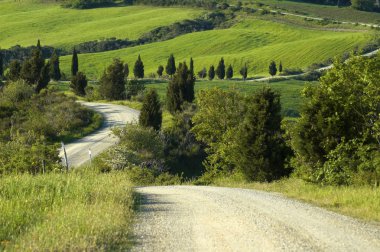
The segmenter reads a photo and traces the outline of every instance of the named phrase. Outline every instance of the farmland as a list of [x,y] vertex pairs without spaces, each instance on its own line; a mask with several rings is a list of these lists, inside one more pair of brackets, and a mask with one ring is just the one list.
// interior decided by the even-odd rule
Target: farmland
[[[305,68],[315,62],[322,62],[333,57],[350,51],[356,46],[363,46],[370,38],[370,32],[339,32],[310,29],[294,25],[284,24],[252,18],[248,18],[227,29],[199,32],[183,35],[171,40],[149,44],[107,52],[79,55],[80,67],[90,78],[98,78],[105,67],[111,63],[113,58],[118,57],[132,67],[139,53],[144,63],[146,76],[156,71],[159,64],[165,65],[170,52],[175,55],[177,62],[187,60],[192,56],[195,62],[195,70],[199,71],[204,67],[208,68],[212,64],[216,65],[221,57],[225,58],[226,64],[232,64],[236,72],[247,62],[249,69],[248,76],[268,75],[267,70],[270,60],[282,61],[285,68]],[[67,74],[70,68],[71,56],[66,56],[61,59],[63,71]]]
[[127,38],[131,40],[136,39],[146,32],[157,27],[167,25],[180,20],[193,18],[199,15],[203,12],[200,10],[180,8],[163,8],[139,6],[104,8],[84,10],[66,9],[57,4],[37,4],[26,2],[0,1],[0,23],[2,23],[0,37],[0,47],[7,48],[18,44],[24,46],[34,45],[39,38],[44,45],[59,47],[68,49],[77,44],[82,42],[106,38],[114,37],[123,39]]

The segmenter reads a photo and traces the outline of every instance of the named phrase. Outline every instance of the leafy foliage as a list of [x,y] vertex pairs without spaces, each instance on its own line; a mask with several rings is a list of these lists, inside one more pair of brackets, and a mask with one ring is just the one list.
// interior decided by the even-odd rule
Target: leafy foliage
[[350,59],[349,63],[335,62],[333,69],[320,79],[320,85],[314,88],[306,88],[304,94],[308,101],[304,106],[300,119],[297,124],[293,134],[292,145],[296,155],[293,161],[298,174],[306,179],[323,183],[342,184],[353,184],[358,173],[362,171],[368,175],[372,183],[378,183],[379,172],[376,168],[378,160],[377,155],[380,149],[380,88],[379,75],[380,59],[378,54],[374,59],[368,59],[357,57]]
[[77,74],[79,66],[78,65],[78,57],[76,49],[74,47],[72,57],[71,71],[71,75],[74,76]]
[[61,79],[61,73],[59,63],[59,58],[55,50],[54,50],[52,55],[50,59],[50,68],[49,72],[50,78],[57,81]]
[[79,72],[74,76],[72,76],[71,81],[70,88],[72,88],[72,89],[76,95],[83,96],[87,95],[85,90],[87,86],[87,79],[86,75],[81,72]]
[[208,76],[209,80],[213,80],[215,76],[215,70],[213,65],[211,65],[208,72]]
[[144,78],[144,65],[141,59],[140,55],[139,54],[138,58],[135,63],[134,68],[134,74],[135,78]]
[[246,63],[240,70],[240,73],[244,81],[246,80],[248,73],[248,68]]
[[269,74],[272,76],[276,75],[277,71],[277,67],[275,62],[273,61],[272,60],[269,66]]
[[126,94],[124,74],[124,69],[123,62],[116,58],[111,65],[109,65],[103,74],[100,81],[100,85],[99,89],[101,94],[105,99],[112,100],[121,100],[125,98]]
[[233,67],[230,65],[229,65],[226,72],[226,78],[228,79],[232,79],[233,75]]
[[221,60],[219,62],[218,66],[216,70],[216,74],[219,79],[224,79],[225,75],[225,67],[224,60],[222,57]]
[[171,76],[176,72],[176,68],[175,61],[173,54],[171,54],[168,59],[168,60],[165,70],[167,74]]
[[179,64],[177,71],[169,83],[167,90],[167,107],[169,111],[173,114],[178,111],[182,111],[182,105],[185,101],[191,103],[194,99],[194,88],[195,80],[187,66],[185,62]]
[[160,130],[162,122],[162,113],[161,106],[157,92],[153,89],[150,89],[145,96],[144,99],[141,111],[139,117],[139,124],[144,127],[151,127],[156,130]]

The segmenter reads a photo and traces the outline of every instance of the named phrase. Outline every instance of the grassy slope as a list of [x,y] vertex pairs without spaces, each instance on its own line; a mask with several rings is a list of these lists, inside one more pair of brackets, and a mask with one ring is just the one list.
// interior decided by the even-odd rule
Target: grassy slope
[[200,14],[201,10],[185,8],[161,8],[145,6],[118,7],[83,10],[66,9],[57,4],[35,4],[27,2],[17,2],[9,0],[0,1],[0,21],[1,25],[0,44],[1,48],[7,48],[19,44],[23,46],[34,45],[39,38],[43,45],[47,45],[63,47],[68,47],[82,42],[104,38],[112,37],[134,39],[154,28],[161,26],[170,24],[177,21],[194,17]]
[[[254,19],[247,19],[228,29],[208,31],[189,34],[167,41],[107,52],[79,55],[80,69],[86,73],[90,78],[98,78],[105,67],[111,63],[113,58],[119,57],[132,67],[139,53],[144,63],[146,76],[150,73],[155,73],[158,65],[165,65],[170,53],[174,53],[177,61],[189,60],[190,55],[195,59],[195,70],[199,70],[204,66],[208,68],[211,64],[217,65],[220,58],[224,57],[227,64],[233,64],[236,74],[242,65],[247,61],[249,68],[249,76],[258,75],[267,75],[267,68],[271,60],[282,61],[285,68],[296,67],[304,68],[316,62],[320,62],[350,50],[356,45],[364,44],[370,35],[365,32],[337,32],[302,28],[302,27]],[[68,74],[70,68],[71,56],[61,57],[62,70]]]
[[58,251],[115,250],[126,249],[130,244],[128,237],[132,216],[133,197],[131,186],[128,179],[124,173],[99,174],[94,172],[87,171],[67,174],[29,175],[11,175],[0,178],[0,250],[21,251]]
[[261,0],[257,2],[260,2],[266,4],[272,7],[280,8],[286,10],[290,12],[294,12],[299,14],[332,19],[342,21],[372,23],[380,24],[380,13],[371,12],[367,12],[356,10],[350,7],[340,7],[335,6],[323,5],[293,1],[288,1],[284,0],[280,1],[276,0]]
[[375,188],[368,186],[347,187],[329,186],[322,186],[305,182],[299,179],[284,179],[276,182],[268,183],[247,183],[238,178],[220,178],[215,181],[214,184],[220,186],[225,186],[243,188],[247,188],[281,193],[286,196],[297,199],[317,205],[339,213],[358,218],[371,221],[380,221],[380,188]]

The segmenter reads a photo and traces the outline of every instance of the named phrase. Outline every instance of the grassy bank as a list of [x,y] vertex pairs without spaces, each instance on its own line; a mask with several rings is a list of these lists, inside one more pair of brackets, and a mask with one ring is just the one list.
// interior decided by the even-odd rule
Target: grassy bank
[[220,178],[213,183],[218,186],[222,186],[244,188],[262,190],[270,192],[277,192],[289,197],[304,201],[349,216],[370,221],[380,221],[380,188],[375,188],[368,186],[347,187],[343,186],[322,186],[305,182],[305,181],[298,179],[284,179],[280,181],[269,183],[248,183],[244,182],[240,179],[224,178]]
[[0,178],[0,250],[38,251],[101,250],[114,250],[129,247],[128,233],[129,235],[132,214],[133,198],[131,186],[125,174],[121,173],[99,174],[92,172],[79,172],[67,174],[54,174],[33,176],[29,175],[13,175]]

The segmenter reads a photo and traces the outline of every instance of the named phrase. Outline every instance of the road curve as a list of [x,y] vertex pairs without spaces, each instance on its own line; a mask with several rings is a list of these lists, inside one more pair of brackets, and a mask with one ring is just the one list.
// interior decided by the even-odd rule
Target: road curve
[[[79,166],[88,161],[89,161],[89,150],[91,150],[92,157],[97,155],[117,142],[117,138],[111,132],[112,127],[123,126],[128,122],[132,122],[138,119],[139,111],[120,105],[101,103],[85,102],[81,102],[83,105],[100,113],[104,116],[104,122],[102,128],[91,134],[72,143],[65,145],[69,166],[70,168]],[[61,150],[59,155],[63,159],[63,151]]]
[[134,231],[135,246],[131,251],[380,251],[380,224],[376,223],[369,224],[304,203],[284,197],[279,194],[263,192],[254,190],[196,186],[168,186],[166,187],[144,187],[136,188],[137,193],[141,196],[141,200]]

